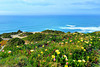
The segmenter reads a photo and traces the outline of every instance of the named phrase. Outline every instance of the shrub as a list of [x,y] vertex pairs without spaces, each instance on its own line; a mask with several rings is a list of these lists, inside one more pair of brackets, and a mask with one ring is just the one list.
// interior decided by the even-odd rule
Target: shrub
[[9,46],[10,45],[20,45],[25,43],[25,41],[21,39],[17,38],[14,38],[8,41]]
[[18,36],[26,36],[34,34],[30,32],[26,32],[24,33],[23,33],[20,35]]
[[2,40],[2,38],[0,38],[0,43]]
[[44,39],[45,38],[45,34],[40,33],[36,33],[32,35],[29,35],[27,38],[28,42],[29,40],[30,42],[34,40],[35,41],[39,41]]
[[11,38],[11,35],[8,33],[3,33],[1,36],[1,37],[6,38]]
[[20,30],[18,30],[17,33],[22,33],[22,31]]
[[46,33],[53,33],[60,34],[64,34],[64,32],[55,30],[45,30],[41,32]]

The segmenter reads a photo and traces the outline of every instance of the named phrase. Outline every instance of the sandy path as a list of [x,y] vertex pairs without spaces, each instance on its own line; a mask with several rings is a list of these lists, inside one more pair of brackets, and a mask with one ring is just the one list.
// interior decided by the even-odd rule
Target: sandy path
[[2,48],[0,50],[1,52],[5,46],[1,46]]

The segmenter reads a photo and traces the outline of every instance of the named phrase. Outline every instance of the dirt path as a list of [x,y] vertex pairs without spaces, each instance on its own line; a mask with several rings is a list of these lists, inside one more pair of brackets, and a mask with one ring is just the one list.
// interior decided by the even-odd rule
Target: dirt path
[[0,50],[1,52],[5,46],[1,46],[2,48]]

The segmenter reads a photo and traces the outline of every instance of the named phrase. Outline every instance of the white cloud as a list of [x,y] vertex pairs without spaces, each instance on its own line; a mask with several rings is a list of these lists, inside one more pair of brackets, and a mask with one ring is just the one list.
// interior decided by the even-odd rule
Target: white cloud
[[[100,6],[98,5],[90,4],[92,5],[86,5],[88,4],[84,5],[73,5],[73,3],[87,3],[87,1],[90,1],[90,3],[93,2],[91,3],[95,2],[95,4],[100,2],[100,0],[99,1],[97,0],[0,0],[0,10],[3,11],[20,11],[18,12],[24,11],[22,12],[23,14],[26,10],[29,14],[31,10],[32,14],[37,14],[35,13],[40,14],[44,14],[42,13],[51,14],[60,14],[58,15],[67,14],[100,14],[100,12],[99,9],[100,11]],[[3,13],[5,14],[8,12]],[[98,8],[99,10],[97,10]]]

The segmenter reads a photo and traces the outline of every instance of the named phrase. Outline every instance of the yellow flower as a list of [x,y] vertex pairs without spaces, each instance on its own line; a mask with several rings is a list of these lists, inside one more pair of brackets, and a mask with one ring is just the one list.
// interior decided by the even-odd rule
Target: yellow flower
[[87,45],[89,42],[86,41]]
[[66,67],[68,67],[68,65],[63,66]]
[[19,47],[18,45],[17,47]]
[[40,54],[38,54],[38,57],[40,57]]
[[91,38],[90,40],[92,40]]
[[92,42],[91,43],[92,45]]
[[81,60],[78,60],[78,62],[81,62]]
[[81,40],[82,42],[84,41],[82,40]]
[[86,49],[83,50],[86,51]]
[[59,50],[54,51],[58,54],[60,54]]
[[35,50],[30,50],[30,52],[33,52]]
[[65,55],[62,56],[65,58],[67,58],[67,56]]
[[80,42],[79,40],[78,43]]
[[81,47],[81,49],[84,49],[84,47]]
[[44,46],[45,45],[41,46],[44,47]]
[[37,47],[38,46],[34,47],[37,48]]
[[57,52],[57,54],[60,54],[60,52]]
[[47,51],[47,49],[44,50]]
[[86,57],[89,58],[89,56]]
[[81,61],[86,62],[84,59]]
[[69,41],[72,42],[72,40]]
[[52,58],[55,58],[54,54],[53,56],[52,54]]
[[63,45],[65,43],[62,42],[61,44]]
[[54,51],[57,52],[59,52],[59,50]]
[[41,53],[42,54],[43,54],[42,50]]
[[75,60],[72,61],[75,62]]

